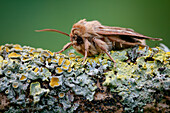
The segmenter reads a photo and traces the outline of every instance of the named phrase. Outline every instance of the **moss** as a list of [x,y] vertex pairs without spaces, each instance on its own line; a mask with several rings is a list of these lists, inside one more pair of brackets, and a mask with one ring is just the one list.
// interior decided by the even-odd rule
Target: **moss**
[[0,105],[3,109],[3,111],[10,112],[51,112],[89,112],[93,111],[104,112],[121,112],[142,112],[148,107],[147,104],[159,103],[162,99],[168,95],[170,84],[170,55],[168,51],[165,52],[158,47],[154,48],[144,47],[136,47],[119,51],[110,51],[111,55],[116,62],[116,68],[114,64],[107,55],[103,54],[93,57],[88,57],[83,66],[81,63],[84,59],[69,51],[68,56],[63,54],[56,54],[48,50],[44,50],[40,48],[36,49],[28,46],[21,47],[20,45],[7,44],[0,46],[0,95],[4,95],[8,104]]

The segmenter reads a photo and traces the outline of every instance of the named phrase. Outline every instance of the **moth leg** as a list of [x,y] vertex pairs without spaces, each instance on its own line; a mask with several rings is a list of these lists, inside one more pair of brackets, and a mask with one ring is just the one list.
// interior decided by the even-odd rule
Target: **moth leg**
[[82,64],[84,64],[85,61],[87,57],[87,52],[89,51],[89,47],[90,43],[85,37],[84,45],[85,43],[85,56],[84,56]]
[[72,46],[72,42],[70,42],[66,44],[63,48],[63,49],[57,52],[56,53],[56,54],[60,53],[64,51]]
[[105,41],[103,44],[103,41],[99,40],[100,39],[93,38],[93,40],[95,43],[96,44],[97,44],[99,48],[105,52],[114,63],[114,67],[116,67],[116,63],[108,52],[107,48],[106,47],[106,43],[104,46]]

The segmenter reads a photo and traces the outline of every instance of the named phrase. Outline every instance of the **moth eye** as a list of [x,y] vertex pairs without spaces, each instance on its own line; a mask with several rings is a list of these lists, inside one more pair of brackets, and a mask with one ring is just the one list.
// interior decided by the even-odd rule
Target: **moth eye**
[[77,44],[83,44],[83,40],[82,37],[78,36],[77,35],[77,40],[76,38]]
[[76,33],[72,38],[75,40],[77,37]]

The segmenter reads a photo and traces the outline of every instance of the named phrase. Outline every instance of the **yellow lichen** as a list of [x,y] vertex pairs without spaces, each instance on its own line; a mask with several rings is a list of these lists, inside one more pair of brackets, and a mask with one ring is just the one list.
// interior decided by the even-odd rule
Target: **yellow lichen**
[[72,53],[67,54],[70,56],[76,56],[76,54]]
[[8,64],[8,61],[7,60],[3,60],[4,65],[5,64]]
[[49,54],[47,53],[42,53],[43,56],[48,57],[49,57]]
[[127,76],[123,75],[117,75],[117,79],[120,79],[125,78],[126,80]]
[[65,65],[64,66],[63,64],[62,69],[67,70],[68,70],[69,67]]
[[146,63],[145,65],[144,63],[143,69],[147,69]]
[[57,60],[51,60],[51,62],[57,63]]
[[58,59],[59,59],[59,56],[56,56],[53,58]]
[[18,44],[14,44],[13,47],[22,47]]
[[17,46],[13,48],[16,50],[20,50],[20,51],[24,50],[20,47]]
[[28,79],[27,82],[28,83],[30,83],[32,81]]
[[77,63],[73,62],[72,62],[70,66],[71,67],[72,67]]
[[47,51],[52,57],[54,54],[54,53],[48,50]]
[[34,72],[38,72],[38,70],[40,69],[36,68],[35,67]]
[[26,76],[22,74],[20,78],[21,81],[26,80],[27,77]]
[[133,78],[137,76],[138,75],[133,74],[129,77]]
[[70,60],[75,60],[77,58],[73,57],[69,57]]
[[6,52],[9,52],[9,48],[7,47],[5,48]]
[[52,77],[50,83],[50,85],[53,89],[56,85],[56,87],[60,85],[59,82],[59,78],[57,77]]
[[92,63],[93,62],[98,63],[99,61],[99,57],[91,57],[87,58],[87,59],[86,63],[88,61],[91,65]]
[[8,75],[12,73],[9,69],[6,73],[8,74]]
[[5,94],[8,94],[9,92],[8,88],[5,92]]
[[18,69],[22,70],[25,68],[21,67]]
[[170,55],[170,52],[166,52],[167,55]]
[[67,71],[69,74],[72,70],[72,68],[70,66]]
[[65,65],[69,66],[71,62],[69,60],[65,60],[64,65]]
[[21,55],[14,52],[13,52],[9,54],[8,57],[9,58],[17,58],[21,57]]
[[65,94],[64,92],[60,92],[59,95],[60,98],[62,98],[66,95]]
[[104,83],[102,84],[107,85],[109,85],[112,79],[113,78],[111,78],[108,76],[106,76],[106,79]]
[[30,53],[29,55],[30,57],[34,57],[34,55]]
[[34,49],[30,49],[29,53],[30,52],[31,53]]
[[103,74],[105,75],[109,75],[105,77],[107,78],[106,79],[103,84],[105,85],[109,85],[114,78],[115,80],[115,75],[113,78],[112,76],[114,75],[114,71],[109,71],[106,73]]
[[43,62],[44,62],[44,58],[42,57],[40,57],[40,61]]
[[46,60],[50,63],[51,62],[51,58],[49,58]]
[[1,55],[0,58],[0,64],[3,60],[3,57]]
[[40,72],[44,71],[43,70],[42,66],[40,69]]
[[56,69],[56,73],[60,74],[64,71],[59,67],[57,67]]
[[146,47],[143,46],[139,46],[138,50],[142,50]]
[[[76,58],[77,62],[82,62],[84,60],[81,58],[77,58],[77,60]],[[86,60],[87,60],[87,59],[86,58]]]
[[37,52],[33,52],[33,56],[34,55],[33,57],[38,57],[38,55],[41,53]]
[[13,85],[12,83],[13,88],[18,88],[18,82],[13,82]]
[[62,64],[64,60],[64,58],[60,58],[58,64],[58,65],[62,65]]

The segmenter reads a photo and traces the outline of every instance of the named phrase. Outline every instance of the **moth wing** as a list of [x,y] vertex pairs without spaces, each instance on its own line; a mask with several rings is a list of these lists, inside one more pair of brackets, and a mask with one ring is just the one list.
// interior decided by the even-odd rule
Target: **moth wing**
[[144,39],[159,40],[163,40],[160,38],[154,38],[143,35],[136,32],[132,29],[128,28],[116,27],[104,26],[100,26],[95,28],[95,32],[100,35],[119,35],[132,36],[140,39]]

